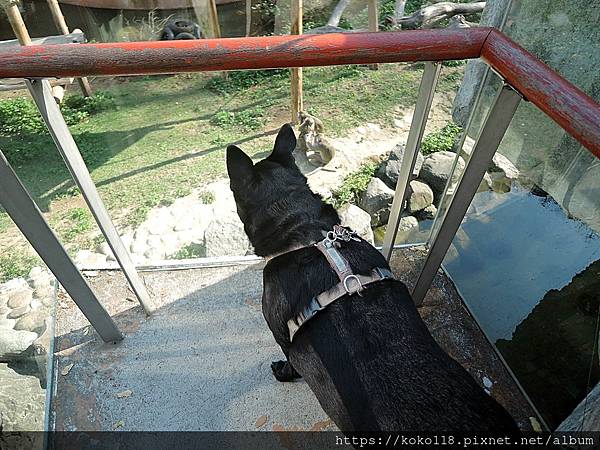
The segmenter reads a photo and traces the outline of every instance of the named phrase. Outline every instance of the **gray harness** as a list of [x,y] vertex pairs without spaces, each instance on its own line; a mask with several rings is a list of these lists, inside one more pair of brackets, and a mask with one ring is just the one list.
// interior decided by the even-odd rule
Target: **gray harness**
[[319,312],[335,301],[347,295],[351,296],[355,294],[361,296],[364,288],[373,283],[394,278],[390,270],[378,267],[374,268],[369,275],[354,274],[348,262],[337,249],[343,242],[360,241],[355,232],[336,224],[332,231],[327,232],[323,240],[313,244],[325,257],[341,281],[329,289],[312,298],[304,309],[296,317],[287,321],[291,342],[301,326],[311,319]]

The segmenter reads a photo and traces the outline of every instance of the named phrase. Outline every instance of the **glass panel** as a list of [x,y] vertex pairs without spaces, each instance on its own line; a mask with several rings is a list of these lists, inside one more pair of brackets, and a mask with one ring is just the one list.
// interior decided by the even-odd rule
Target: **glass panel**
[[43,264],[7,215],[0,207],[0,386],[0,407],[3,432],[20,431],[42,431],[47,430],[49,399],[52,389],[50,385],[52,381],[51,370],[53,347],[55,307],[55,279]]
[[600,215],[599,161],[556,126],[531,104],[522,102],[488,172],[493,188],[477,194],[443,264],[488,336],[495,344],[551,428],[556,427],[572,410],[600,378],[596,348],[596,326],[599,303]]

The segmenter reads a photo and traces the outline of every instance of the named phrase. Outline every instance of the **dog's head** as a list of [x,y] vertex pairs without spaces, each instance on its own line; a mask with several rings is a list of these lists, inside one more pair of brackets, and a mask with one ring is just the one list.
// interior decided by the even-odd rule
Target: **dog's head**
[[[230,145],[227,149],[226,160],[231,189],[234,195],[238,213],[244,225],[245,230],[258,255],[267,256],[285,250],[284,246],[292,244],[291,240],[300,240],[289,234],[289,230],[298,230],[298,226],[312,219],[317,219],[322,215],[323,205],[322,199],[310,190],[306,179],[296,165],[292,153],[296,146],[296,138],[291,125],[285,124],[280,130],[276,138],[272,153],[266,158],[254,164],[249,156],[236,146]],[[326,205],[327,212],[335,215],[334,221],[338,218],[333,208]],[[286,237],[286,242],[280,239]]]

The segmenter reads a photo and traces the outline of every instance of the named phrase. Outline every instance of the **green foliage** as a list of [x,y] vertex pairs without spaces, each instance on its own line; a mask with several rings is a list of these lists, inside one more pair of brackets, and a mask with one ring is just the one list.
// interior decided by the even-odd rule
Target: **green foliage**
[[[11,99],[0,100],[0,136],[10,137],[17,136],[22,138],[45,134],[46,129],[41,117],[33,101],[25,98],[13,98]],[[61,110],[67,125],[75,125],[82,122],[90,116],[102,111],[116,107],[111,93],[97,92],[93,97],[71,96],[66,97],[61,105]],[[40,147],[25,145],[10,149],[5,149],[6,155],[12,163],[20,164],[39,156]]]
[[90,213],[86,208],[74,208],[69,210],[65,218],[68,222],[67,227],[60,233],[62,238],[67,241],[71,241],[78,236],[84,233],[92,228],[94,222]]
[[204,204],[210,204],[214,203],[215,199],[215,195],[210,191],[202,191],[199,196],[201,200]]
[[467,60],[449,60],[447,61],[443,61],[442,64],[443,66],[448,67],[459,67],[465,65],[467,62]]
[[259,70],[237,71],[229,72],[225,75],[210,78],[207,83],[207,88],[220,94],[230,94],[242,91],[271,79],[285,79],[289,78],[289,69],[273,69],[271,70]]
[[371,179],[374,175],[376,169],[376,165],[372,163],[367,163],[354,172],[347,175],[344,179],[341,186],[338,188],[328,200],[336,209],[347,203],[358,203],[361,195],[366,189]]
[[40,262],[37,257],[27,254],[22,251],[11,251],[0,255],[0,284],[14,278],[25,277],[34,266]]
[[428,155],[435,152],[444,151],[451,151],[462,130],[462,128],[454,123],[449,122],[439,131],[428,134],[423,140],[421,144],[421,150],[424,155]]
[[250,109],[236,112],[232,112],[223,110],[217,112],[211,119],[211,124],[224,128],[230,128],[234,127],[249,131],[256,130],[262,127],[266,121],[264,118],[264,111],[255,107],[254,109]]
[[37,134],[44,131],[44,125],[39,114],[33,102],[25,98],[13,98],[0,101],[0,134],[7,136],[14,136],[22,134]]
[[192,243],[185,246],[166,259],[189,259],[205,257],[206,255],[206,250],[204,246],[200,244],[196,243]]

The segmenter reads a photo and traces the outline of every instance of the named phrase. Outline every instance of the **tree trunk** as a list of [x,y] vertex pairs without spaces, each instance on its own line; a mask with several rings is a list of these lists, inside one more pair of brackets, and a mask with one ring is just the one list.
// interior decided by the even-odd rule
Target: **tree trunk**
[[398,25],[405,29],[430,28],[435,24],[445,19],[448,19],[456,15],[461,14],[465,15],[477,13],[483,11],[486,2],[463,3],[441,2],[423,8],[417,11],[410,16],[403,17],[398,20]]
[[351,0],[340,0],[335,7],[327,23],[328,26],[333,26],[337,27],[338,26],[344,11],[350,3]]
[[404,17],[406,1],[408,0],[396,0],[395,5],[394,16],[392,21],[394,25],[397,25],[399,18],[400,20],[403,16]]

